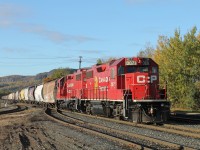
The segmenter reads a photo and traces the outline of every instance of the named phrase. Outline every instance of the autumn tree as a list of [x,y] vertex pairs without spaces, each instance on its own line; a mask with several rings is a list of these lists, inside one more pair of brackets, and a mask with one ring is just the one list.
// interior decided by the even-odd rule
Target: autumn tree
[[112,61],[112,60],[116,60],[118,58],[114,57],[108,57],[110,58],[100,59],[102,58],[97,59],[97,64],[99,65],[104,63],[108,63]]
[[200,44],[199,35],[196,35],[197,29],[195,26],[192,30],[183,36],[181,37],[180,30],[175,30],[174,36],[169,38],[165,36],[159,36],[157,47],[154,56],[155,61],[159,64],[160,70],[160,78],[162,84],[166,80],[168,83],[168,92],[169,98],[173,103],[174,105],[183,107],[199,109],[200,105],[200,97],[199,86],[200,76],[199,78],[200,70]]
[[47,77],[43,79],[44,84],[46,82],[47,82],[60,78],[67,75],[68,74],[75,72],[74,71],[74,69],[72,69],[66,68],[68,69],[58,68],[60,69],[56,69],[51,73],[53,74],[51,74]]
[[139,57],[153,58],[155,50],[155,48],[148,42],[147,44],[146,42],[145,48],[140,50],[138,54],[136,55]]
[[99,65],[103,64],[103,60],[99,58],[98,60],[97,58],[97,65]]

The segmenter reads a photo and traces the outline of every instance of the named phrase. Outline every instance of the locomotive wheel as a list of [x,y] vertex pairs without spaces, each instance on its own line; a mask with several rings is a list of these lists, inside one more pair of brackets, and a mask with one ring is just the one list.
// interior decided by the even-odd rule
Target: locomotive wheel
[[89,102],[86,106],[86,114],[93,114],[92,110],[92,106]]

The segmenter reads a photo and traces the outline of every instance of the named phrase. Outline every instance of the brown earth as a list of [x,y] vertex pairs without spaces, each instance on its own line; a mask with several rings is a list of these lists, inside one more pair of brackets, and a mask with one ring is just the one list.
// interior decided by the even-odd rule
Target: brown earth
[[124,149],[115,143],[106,140],[96,136],[87,134],[62,125],[48,118],[45,114],[43,108],[36,108],[30,107],[29,109],[24,111],[15,113],[0,115],[0,145],[1,145],[0,149],[5,150],[20,150],[18,149],[25,150],[32,150],[32,149],[36,150],[49,149],[49,150],[56,149],[61,150],[65,150],[92,149]]

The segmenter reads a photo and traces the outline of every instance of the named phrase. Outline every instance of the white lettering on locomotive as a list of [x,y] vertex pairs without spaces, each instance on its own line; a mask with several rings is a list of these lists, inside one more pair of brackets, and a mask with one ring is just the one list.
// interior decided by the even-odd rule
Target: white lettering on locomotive
[[[149,77],[145,77],[144,75],[141,75],[137,76],[137,83],[147,83],[145,82],[150,83],[152,83],[157,80],[157,76],[156,75],[152,75]],[[146,80],[146,78],[147,78],[147,79]]]
[[99,86],[99,90],[102,91],[108,91],[108,90],[107,86]]
[[68,87],[73,87],[74,85],[74,83],[71,83],[66,86]]
[[99,77],[99,83],[106,82],[108,82],[108,77],[101,77],[103,78]]
[[137,76],[137,83],[145,83],[145,76],[143,75],[139,75],[141,76]]
[[111,82],[110,85],[111,87],[115,87],[116,86],[116,82]]
[[151,78],[151,83],[154,83],[152,82],[157,80],[157,76],[156,75],[152,75]]
[[72,90],[67,90],[67,93],[72,93]]

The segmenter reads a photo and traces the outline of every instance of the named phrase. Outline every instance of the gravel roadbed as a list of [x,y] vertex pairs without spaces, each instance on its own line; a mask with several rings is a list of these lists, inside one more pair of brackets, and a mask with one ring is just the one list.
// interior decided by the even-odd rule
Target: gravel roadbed
[[77,126],[93,130],[93,131],[97,131],[98,132],[103,133],[110,136],[119,138],[127,141],[132,142],[139,145],[143,145],[142,146],[154,149],[165,149],[170,148],[162,145],[157,144],[159,143],[147,141],[146,139],[144,140],[133,137],[130,137],[126,135],[122,135],[117,133],[117,132],[109,130],[102,129],[101,127],[97,128],[99,127],[92,126],[86,123],[86,124],[75,121],[73,119],[65,117],[66,116],[60,115],[57,113],[53,112],[53,116],[58,119],[71,124],[75,124]]
[[92,118],[84,116],[81,116],[75,113],[65,112],[62,113],[65,114],[69,116],[77,118],[83,121],[87,121],[87,122],[99,124],[110,128],[114,128],[120,130],[122,130],[128,132],[135,133],[143,135],[154,138],[159,139],[160,139],[173,143],[178,144],[184,146],[191,147],[197,149],[200,147],[200,139],[196,139],[188,137],[184,137],[179,135],[169,134],[171,133],[166,133],[158,131],[156,131],[148,129],[140,128],[127,125],[125,125],[113,122],[103,120],[99,119]]
[[180,126],[188,128],[194,128],[192,129],[196,128],[194,129],[200,129],[200,123],[196,124],[198,123],[187,123],[179,122],[171,121],[169,122],[168,123],[168,124],[172,124],[176,126]]
[[21,112],[9,114],[0,115],[0,146],[1,144],[0,150],[9,150],[30,149],[37,150],[41,149],[62,150],[68,149],[73,150],[97,150],[108,149],[112,150],[121,149],[128,149],[116,143],[115,143],[99,137],[78,131],[72,128],[64,126],[63,125],[51,120],[44,114],[44,110],[37,108],[30,108],[29,110]]

